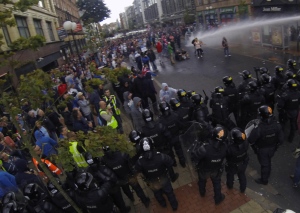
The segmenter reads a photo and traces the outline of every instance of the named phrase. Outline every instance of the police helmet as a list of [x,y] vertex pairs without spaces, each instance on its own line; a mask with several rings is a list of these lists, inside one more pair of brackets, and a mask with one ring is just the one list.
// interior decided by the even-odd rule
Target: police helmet
[[3,196],[2,200],[2,204],[4,204],[8,203],[12,201],[16,201],[16,196],[14,192],[9,192]]
[[230,76],[227,76],[223,77],[223,82],[225,86],[230,85],[233,81],[232,77]]
[[259,70],[259,71],[261,75],[264,74],[269,74],[269,70],[265,67],[261,67]]
[[52,182],[49,181],[47,184],[47,187],[48,191],[52,193],[53,195],[59,192]]
[[283,67],[279,66],[275,66],[274,70],[275,68],[275,73],[278,74],[282,74],[284,70]]
[[129,138],[132,143],[138,143],[141,139],[141,133],[139,131],[133,130],[129,133]]
[[287,79],[292,79],[296,78],[296,74],[295,74],[291,71],[286,71],[285,75]]
[[226,138],[225,129],[223,127],[219,126],[218,126],[213,129],[212,134],[213,139],[215,139],[219,141],[224,141]]
[[261,79],[263,84],[266,84],[271,82],[271,76],[265,73],[261,75]]
[[187,95],[189,99],[190,98],[194,95],[196,94],[196,92],[192,90],[188,90],[190,91],[187,91]]
[[[94,160],[92,154],[88,152],[86,152],[84,156],[87,163],[90,165],[94,164]],[[101,148],[104,150],[104,147]]]
[[224,88],[222,86],[219,86],[215,87],[215,91],[214,89],[215,93],[222,93],[220,94],[224,93]]
[[83,172],[78,175],[77,176],[75,179],[75,183],[78,189],[84,191],[90,190],[89,189],[91,184],[93,180],[93,178],[92,174],[87,172]]
[[256,91],[258,87],[256,82],[254,81],[250,81],[248,84],[248,86],[251,92],[252,91]]
[[237,128],[233,128],[230,133],[232,141],[236,144],[240,144],[242,143],[246,140],[246,136],[244,132],[241,129]]
[[39,186],[35,183],[32,183],[28,184],[24,187],[23,192],[24,196],[26,196],[31,200],[39,199],[37,200],[39,200],[41,196],[41,193],[39,189],[38,190]]
[[191,98],[193,102],[195,105],[199,105],[203,103],[203,99],[201,95],[199,94],[194,94]]
[[264,106],[260,106],[258,109],[258,115],[262,118],[267,118],[271,117],[273,112],[272,113],[272,108],[266,105],[262,105]]
[[247,79],[252,77],[251,72],[247,70],[243,70],[242,73],[242,75],[243,79]]
[[1,212],[4,213],[17,213],[21,212],[19,211],[17,203],[15,201],[11,201],[11,202],[4,204],[4,205]]
[[167,102],[163,101],[160,103],[159,104],[159,108],[160,110],[163,114],[170,111],[170,106]]
[[178,89],[177,92],[177,96],[180,98],[187,96],[187,92],[183,89]]
[[293,79],[289,79],[287,82],[288,87],[291,89],[296,89],[298,87],[297,82]]
[[175,98],[171,98],[170,101],[170,105],[173,110],[175,110],[180,106],[180,102]]
[[288,59],[287,64],[288,67],[291,68],[295,68],[297,64],[295,60],[291,59]]
[[145,137],[141,139],[139,143],[140,146],[144,152],[153,150],[154,146],[153,140],[149,137]]
[[149,122],[153,121],[153,113],[148,109],[144,109],[142,113],[142,116],[145,122]]

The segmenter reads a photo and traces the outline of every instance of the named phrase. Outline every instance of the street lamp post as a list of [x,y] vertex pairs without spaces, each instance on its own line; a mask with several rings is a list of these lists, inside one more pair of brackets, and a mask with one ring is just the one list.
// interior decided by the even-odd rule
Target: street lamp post
[[75,22],[67,21],[63,23],[63,28],[67,31],[69,31],[70,29],[73,39],[73,41],[75,44],[76,51],[78,56],[78,60],[81,61],[80,58],[80,56],[77,44],[75,40],[73,30],[75,30],[77,26],[77,24]]

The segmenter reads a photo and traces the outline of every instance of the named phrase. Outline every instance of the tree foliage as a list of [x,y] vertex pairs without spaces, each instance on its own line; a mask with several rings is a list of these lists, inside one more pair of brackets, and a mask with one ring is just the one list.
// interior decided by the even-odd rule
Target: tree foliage
[[193,24],[195,21],[195,16],[191,14],[190,15],[188,11],[186,11],[183,18],[184,19],[184,23],[187,24]]
[[77,5],[80,11],[84,13],[83,14],[81,17],[82,21],[86,24],[93,23],[97,23],[102,21],[110,17],[110,15],[111,11],[110,11],[102,0],[78,0],[77,3]]

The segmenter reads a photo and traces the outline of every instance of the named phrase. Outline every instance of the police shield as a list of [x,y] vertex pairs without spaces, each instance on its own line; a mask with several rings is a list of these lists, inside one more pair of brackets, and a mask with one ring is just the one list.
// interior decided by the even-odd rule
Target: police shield
[[260,120],[259,119],[255,119],[251,121],[246,125],[245,130],[246,137],[248,138],[254,128],[259,124]]
[[192,180],[197,180],[198,176],[196,170],[196,166],[195,162],[192,161],[191,155],[192,151],[198,147],[200,147],[204,140],[205,140],[208,133],[204,126],[199,123],[195,122],[193,122],[193,123],[184,134],[180,135],[179,139],[186,159],[186,164],[191,176]]

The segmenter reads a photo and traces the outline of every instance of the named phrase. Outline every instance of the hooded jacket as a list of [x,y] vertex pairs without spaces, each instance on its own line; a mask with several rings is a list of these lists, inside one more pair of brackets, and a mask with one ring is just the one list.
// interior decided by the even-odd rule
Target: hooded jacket
[[142,110],[141,105],[139,108],[137,105],[141,100],[142,99],[138,97],[134,97],[133,100],[133,104],[131,106],[131,113],[133,124],[135,130],[141,132],[142,128],[145,124],[142,114]]
[[132,99],[130,100],[129,101],[128,96],[130,93],[129,91],[125,91],[123,94],[124,103],[123,106],[125,111],[127,115],[131,116],[131,105],[133,104],[133,100]]
[[57,154],[55,147],[59,144],[51,138],[44,135],[41,131],[37,130],[36,130],[34,134],[37,141],[36,140],[36,145],[38,145],[43,151],[43,155],[45,155],[47,157],[53,154]]
[[176,98],[177,92],[177,90],[171,87],[168,87],[168,90],[165,91],[164,88],[169,85],[166,83],[162,83],[162,89],[160,90],[159,97],[161,101],[166,101],[168,104],[171,98]]

